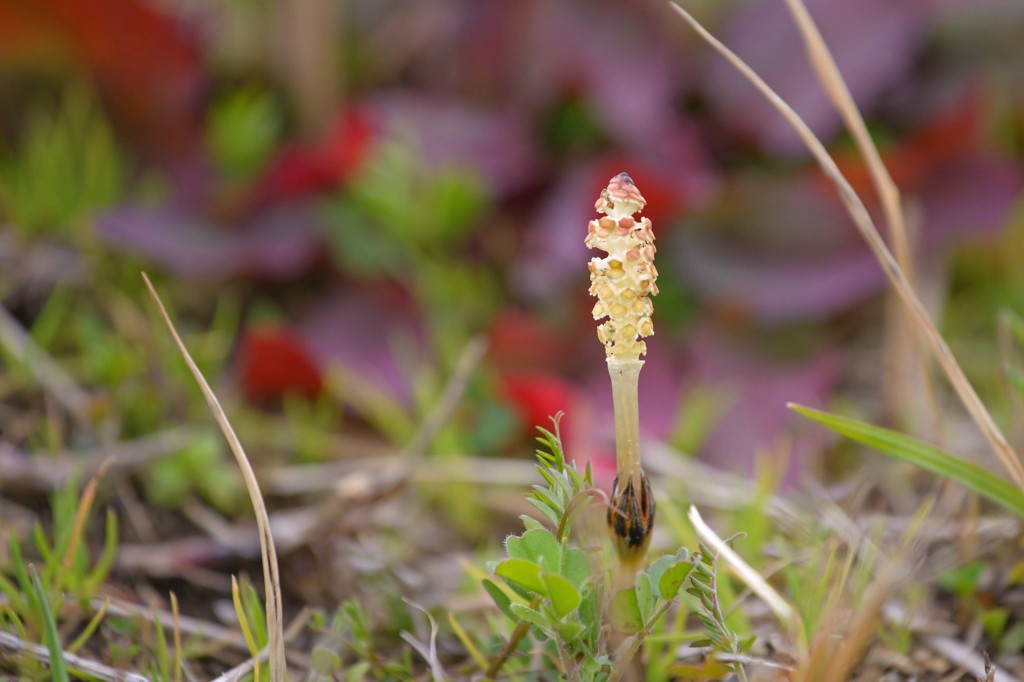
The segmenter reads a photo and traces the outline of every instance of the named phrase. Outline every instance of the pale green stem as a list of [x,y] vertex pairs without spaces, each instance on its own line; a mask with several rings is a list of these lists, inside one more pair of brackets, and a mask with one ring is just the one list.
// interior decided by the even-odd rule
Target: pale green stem
[[[641,469],[640,452],[638,394],[638,380],[644,361],[638,360],[620,360],[609,357],[608,366],[612,386],[615,427],[617,466],[619,476],[628,475],[633,479],[634,487],[639,490]],[[624,480],[620,480],[620,486],[624,486]]]

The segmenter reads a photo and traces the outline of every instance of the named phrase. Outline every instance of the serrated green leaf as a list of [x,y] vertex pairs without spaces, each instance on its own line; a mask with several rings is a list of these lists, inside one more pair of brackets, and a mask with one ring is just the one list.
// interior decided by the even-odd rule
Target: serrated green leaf
[[575,587],[564,577],[558,574],[550,573],[543,573],[542,578],[546,587],[548,598],[558,618],[562,618],[576,609],[580,604],[581,596]]
[[637,603],[644,622],[648,620],[654,608],[654,601],[650,579],[647,573],[641,572],[637,574],[635,583],[637,598]]
[[519,620],[525,621],[545,631],[550,625],[541,613],[525,605],[513,603],[511,609],[515,617]]
[[586,556],[582,550],[566,546],[563,550],[561,564],[561,574],[571,582],[578,590],[582,589],[585,582],[590,576],[590,571],[587,563]]
[[854,420],[801,406],[790,404],[790,409],[834,431],[898,459],[908,462],[959,483],[1024,518],[1024,492],[1008,482],[991,474],[979,467],[933,446],[900,433]]
[[494,583],[488,579],[483,579],[482,582],[484,588],[501,611],[514,621],[517,620],[510,608],[512,602],[510,598]]
[[552,573],[559,573],[561,568],[561,546],[551,532],[545,529],[529,530],[521,536],[523,544],[529,558],[538,564],[544,571]]
[[613,598],[609,606],[609,615],[612,625],[620,631],[628,633],[638,633],[643,627],[643,620],[638,603],[635,588],[628,588],[618,592]]
[[498,564],[495,574],[528,590],[542,595],[546,595],[546,588],[541,576],[541,569],[539,565],[529,560],[523,559],[508,559]]

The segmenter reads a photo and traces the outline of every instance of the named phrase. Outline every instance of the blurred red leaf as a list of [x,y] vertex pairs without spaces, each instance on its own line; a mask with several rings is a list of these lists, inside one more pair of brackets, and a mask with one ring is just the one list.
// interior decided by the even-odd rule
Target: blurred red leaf
[[[549,418],[561,411],[566,413],[570,406],[574,390],[570,384],[556,375],[537,372],[518,372],[505,374],[501,378],[501,392],[507,398],[528,431],[532,432],[539,425],[549,429],[551,423]],[[570,418],[568,414],[562,423],[562,429],[566,432],[570,431],[569,424]]]
[[[939,165],[951,159],[971,152],[977,148],[980,137],[982,114],[982,102],[979,92],[969,90],[944,111],[939,111],[906,139],[897,144],[882,150],[883,160],[896,185],[904,190],[920,186]],[[857,149],[849,148],[834,153],[837,165],[856,191],[867,200],[874,197],[874,188],[869,171]],[[832,187],[822,175],[821,183],[824,188]]]
[[275,401],[290,393],[312,397],[318,396],[323,387],[321,373],[300,337],[289,329],[282,327],[256,327],[244,331],[239,346],[237,370],[242,389],[249,400],[262,403]]
[[498,368],[509,370],[535,370],[559,365],[573,346],[573,341],[565,334],[546,326],[539,318],[524,311],[512,309],[504,309],[497,317],[488,331],[488,344],[490,361]]
[[287,200],[334,189],[342,185],[360,166],[365,160],[379,131],[372,116],[363,107],[355,106],[339,116],[321,140],[315,144],[295,143],[280,150],[254,192],[254,200],[259,204],[276,201]]
[[195,34],[178,20],[162,12],[155,4],[141,0],[17,0],[0,3],[0,53],[15,56],[29,54],[34,57],[53,55],[73,68],[83,65],[94,78],[117,120],[144,148],[164,154],[179,154],[198,141],[201,93],[203,85],[201,49]]

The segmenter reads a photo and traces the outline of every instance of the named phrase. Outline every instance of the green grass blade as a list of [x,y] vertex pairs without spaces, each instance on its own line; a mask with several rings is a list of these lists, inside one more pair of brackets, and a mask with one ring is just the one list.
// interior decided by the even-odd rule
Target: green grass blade
[[964,485],[986,498],[1024,518],[1024,492],[1005,480],[999,478],[979,467],[933,446],[900,433],[847,418],[790,403],[790,409],[840,434],[892,456]]
[[69,682],[69,677],[63,652],[59,633],[41,581],[34,566],[30,566],[32,585],[39,603],[43,620],[43,631],[45,642],[50,654],[50,672],[52,682]]
[[85,593],[91,595],[97,590],[109,574],[113,566],[118,547],[119,535],[117,517],[113,510],[108,509],[106,517],[106,527],[104,547],[98,560],[86,578],[84,587]]

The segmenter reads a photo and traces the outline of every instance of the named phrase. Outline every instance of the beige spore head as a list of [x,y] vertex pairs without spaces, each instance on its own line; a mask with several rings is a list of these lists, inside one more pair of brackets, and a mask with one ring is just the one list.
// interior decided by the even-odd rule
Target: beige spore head
[[638,221],[635,217],[647,203],[627,173],[621,173],[612,178],[595,203],[595,210],[606,215],[589,222],[586,246],[606,251],[606,257],[593,257],[589,264],[591,281],[590,294],[599,298],[592,311],[595,321],[608,317],[598,328],[598,336],[605,348],[609,363],[639,361],[640,356],[646,354],[646,345],[642,338],[653,334],[653,305],[649,297],[657,294],[657,271],[653,262],[656,251],[651,221],[644,216]]

